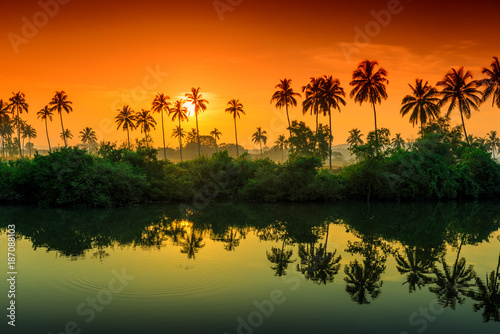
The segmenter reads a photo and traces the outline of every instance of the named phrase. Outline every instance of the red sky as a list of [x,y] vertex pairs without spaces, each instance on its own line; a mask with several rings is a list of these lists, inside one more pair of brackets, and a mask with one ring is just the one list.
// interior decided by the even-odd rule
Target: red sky
[[[279,134],[286,133],[286,116],[269,103],[276,84],[283,78],[291,78],[294,89],[298,92],[311,76],[334,75],[349,94],[352,71],[364,59],[376,59],[389,73],[388,100],[378,107],[378,125],[400,133],[406,138],[416,137],[417,131],[399,112],[402,98],[410,92],[408,85],[420,77],[435,85],[452,67],[466,66],[477,78],[481,78],[481,69],[490,65],[493,56],[500,56],[498,43],[500,3],[496,0],[470,1],[379,0],[365,1],[310,1],[218,0],[232,9],[221,13],[216,10],[213,0],[128,1],[60,0],[53,16],[44,14],[41,3],[53,5],[56,0],[34,1],[3,1],[0,7],[2,13],[1,46],[0,98],[8,99],[15,90],[25,92],[31,110],[23,117],[38,130],[37,146],[46,146],[44,123],[36,118],[36,112],[49,102],[56,90],[65,90],[74,104],[74,113],[64,116],[65,124],[75,136],[70,144],[77,144],[76,134],[86,126],[94,128],[102,140],[123,141],[127,136],[112,123],[117,108],[127,104],[136,110],[150,107],[155,94],[159,92],[170,96],[172,100],[182,97],[192,87],[199,87],[210,102],[208,111],[199,118],[201,134],[206,134],[217,126],[223,133],[220,142],[234,143],[233,119],[224,110],[229,99],[241,99],[247,115],[238,121],[239,143],[248,148],[253,148],[250,138],[258,125],[267,131],[271,146]],[[333,115],[334,144],[344,144],[350,129],[357,127],[365,134],[373,128],[373,113],[368,105],[359,106],[349,99],[342,113]],[[487,103],[465,123],[469,133],[482,137],[491,130],[499,130],[499,111]],[[377,22],[372,13],[387,10],[389,5],[394,12],[383,25]],[[48,126],[52,140],[59,143],[60,124],[57,118]],[[305,121],[313,127],[313,117],[303,115],[300,107],[292,109],[291,118]],[[174,125],[170,122],[166,124],[169,147],[176,147],[177,143],[170,135]],[[161,144],[160,127],[153,134],[156,146]],[[37,24],[35,32],[26,28],[26,21]],[[368,39],[358,38],[356,30],[368,34]],[[156,70],[161,73],[155,81],[149,72]],[[194,119],[183,126],[189,131],[194,125]],[[459,113],[454,113],[451,120],[458,125]],[[137,130],[131,137],[142,136]]]

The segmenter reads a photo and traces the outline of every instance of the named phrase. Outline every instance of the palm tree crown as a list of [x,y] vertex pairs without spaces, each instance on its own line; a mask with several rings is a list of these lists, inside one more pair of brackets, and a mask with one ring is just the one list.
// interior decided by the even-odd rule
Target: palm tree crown
[[89,149],[89,153],[91,149],[91,144],[97,142],[97,138],[96,133],[92,128],[88,127],[87,127],[80,131],[80,137],[83,143],[88,143]]
[[484,92],[483,101],[487,100],[491,95],[492,99],[492,106],[496,105],[500,109],[500,63],[498,57],[494,57],[493,56],[494,60],[491,65],[490,64],[491,69],[483,68],[482,73],[488,77],[480,81],[480,85],[486,87]]
[[[276,108],[281,108],[285,107],[286,111],[289,129],[291,125],[288,110],[289,106],[297,106],[297,102],[296,97],[302,97],[299,93],[294,92],[293,88],[291,88],[291,79],[286,79],[286,78],[282,80],[281,79],[279,84],[274,87],[278,89],[274,94],[271,99],[271,103],[275,103]],[[290,134],[291,137],[291,131]]]
[[151,111],[149,110],[142,109],[142,111],[136,113],[136,126],[141,128],[141,133],[145,134],[146,145],[149,147],[148,140],[148,133],[152,130],[150,129],[155,129],[156,124],[157,124],[151,114]]
[[135,129],[136,125],[135,126],[136,116],[133,110],[127,105],[120,109],[116,110],[120,113],[115,117],[115,121],[117,124],[117,131],[121,126],[124,131],[127,130],[128,149],[130,149],[130,142],[129,131]]
[[233,99],[228,102],[228,107],[224,110],[229,113],[233,116],[235,129],[235,134],[236,146],[237,156],[239,156],[238,147],[237,133],[236,120],[237,117],[240,118],[241,114],[245,115],[245,111],[243,109],[243,105],[238,101],[240,100]]
[[402,106],[400,112],[403,117],[410,113],[410,122],[414,125],[420,122],[421,130],[428,121],[436,119],[439,117],[440,107],[440,101],[437,90],[433,87],[429,85],[427,81],[423,85],[423,80],[417,78],[415,86],[409,85],[412,91],[412,95],[407,95],[402,101]]
[[264,143],[264,146],[267,142],[267,133],[266,131],[262,131],[261,127],[258,127],[256,132],[252,135],[252,140],[255,144],[259,143],[260,144],[261,156],[263,156],[262,143]]
[[153,112],[157,112],[161,114],[162,128],[163,150],[164,148],[164,159],[166,159],[166,148],[164,130],[163,112],[170,112],[170,108],[171,104],[168,100],[170,99],[170,97],[160,93],[156,95],[154,100],[152,104],[152,110]]
[[20,140],[21,124],[22,126],[20,115],[25,111],[27,114],[28,110],[28,105],[25,98],[25,94],[21,92],[13,93],[13,96],[9,100],[10,102],[9,107],[11,110],[14,117],[14,109],[16,112],[14,119],[15,125],[17,129],[19,142],[19,153],[22,158],[21,140]]
[[49,153],[51,150],[50,140],[49,138],[47,120],[48,120],[52,121],[53,117],[53,113],[51,109],[50,109],[47,104],[46,106],[37,112],[37,118],[39,118],[45,121],[46,132],[48,143],[49,149]]
[[358,128],[356,128],[349,131],[349,136],[347,140],[347,142],[350,146],[350,148],[354,147],[355,146],[364,144],[364,142],[361,137],[364,136]]
[[[61,122],[62,132],[64,133],[65,129],[63,123],[62,115],[62,111],[67,111],[65,112],[69,113],[73,111],[72,106],[71,107],[72,102],[68,100],[68,97],[65,91],[56,91],[55,95],[49,103],[52,107],[51,106],[51,111],[56,111],[59,113]],[[66,138],[70,138],[65,136],[64,136],[60,137],[64,139],[65,148],[67,144]]]
[[199,134],[198,119],[198,115],[206,111],[209,101],[203,98],[202,94],[200,92],[200,87],[196,88],[193,87],[190,93],[185,93],[186,101],[190,103],[194,106],[194,110],[196,121],[196,126],[198,146],[198,151],[199,157],[201,154],[201,147]]
[[188,111],[184,104],[184,100],[176,100],[174,104],[170,111],[170,116],[172,116],[172,121],[178,120],[179,124],[174,130],[172,136],[179,138],[179,144],[180,158],[183,162],[182,153],[182,139],[185,135],[185,130],[184,132],[181,126],[181,121],[188,121],[188,114],[187,116]]

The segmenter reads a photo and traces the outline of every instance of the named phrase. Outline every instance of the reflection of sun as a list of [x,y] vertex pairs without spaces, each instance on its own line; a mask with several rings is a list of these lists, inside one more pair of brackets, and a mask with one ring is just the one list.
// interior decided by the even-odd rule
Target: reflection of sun
[[195,106],[190,102],[184,102],[183,107],[185,107],[187,110],[188,111],[187,114],[189,117],[194,116]]

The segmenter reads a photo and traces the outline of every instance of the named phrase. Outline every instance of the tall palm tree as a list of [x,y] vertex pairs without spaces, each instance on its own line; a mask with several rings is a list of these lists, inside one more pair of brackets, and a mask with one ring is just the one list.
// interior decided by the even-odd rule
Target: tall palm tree
[[174,130],[173,136],[178,138],[179,140],[180,158],[183,162],[182,151],[182,139],[185,135],[185,130],[184,132],[181,126],[181,121],[188,121],[188,111],[184,104],[184,100],[176,100],[173,106],[170,110],[170,114],[172,117],[172,121],[178,120],[179,124]]
[[116,110],[120,113],[115,117],[115,121],[117,124],[117,130],[121,127],[123,128],[122,129],[127,131],[128,148],[130,151],[130,142],[129,131],[135,129],[136,116],[134,110],[133,110],[127,105],[120,109]]
[[170,112],[170,108],[171,104],[168,100],[170,99],[170,97],[163,94],[158,93],[155,98],[152,104],[152,110],[153,112],[157,112],[161,114],[162,127],[163,149],[164,155],[164,159],[166,159],[166,150],[165,137],[164,130],[163,111],[171,113]]
[[24,134],[28,139],[29,155],[31,158],[31,139],[36,139],[37,137],[37,133],[36,129],[32,127],[33,126],[27,124],[24,128]]
[[[297,106],[297,102],[296,97],[302,97],[299,93],[294,92],[293,88],[291,88],[291,79],[286,79],[280,80],[279,84],[274,87],[278,89],[273,95],[270,103],[275,103],[276,108],[281,108],[285,107],[289,127],[290,129],[291,125],[288,110],[289,106]],[[290,132],[291,137],[291,129]]]
[[80,137],[83,143],[88,143],[89,152],[90,154],[91,148],[91,144],[96,143],[97,141],[97,137],[95,132],[92,128],[88,127],[87,127],[80,131]]
[[218,148],[217,142],[220,138],[220,137],[222,134],[217,128],[213,128],[215,129],[211,131],[210,134],[215,140],[216,141],[216,145]]
[[323,82],[323,78],[317,78],[311,77],[310,81],[307,85],[302,87],[302,92],[305,93],[305,98],[302,103],[303,109],[303,115],[310,111],[311,115],[315,115],[316,119],[316,134],[318,134],[319,118],[320,109],[321,101],[321,86]]
[[[62,132],[64,133],[65,129],[63,124],[62,113],[63,110],[69,113],[73,111],[72,106],[71,107],[72,102],[68,100],[68,97],[65,91],[56,91],[55,95],[49,103],[52,107],[51,106],[51,111],[56,111],[59,113],[61,122]],[[66,136],[63,136],[64,140],[65,147],[67,147],[67,145]]]
[[51,150],[50,140],[49,136],[48,131],[47,119],[51,121],[52,121],[53,117],[53,113],[49,108],[47,104],[44,108],[37,112],[37,118],[39,118],[45,121],[46,132],[48,143],[49,149],[49,153]]
[[486,139],[485,144],[488,149],[492,151],[494,161],[496,159],[495,156],[495,152],[496,150],[500,150],[500,138],[498,137],[497,136],[497,131],[491,131],[488,133],[488,137]]
[[255,144],[260,143],[261,157],[263,156],[262,143],[264,143],[264,146],[267,142],[267,133],[266,131],[262,131],[261,127],[258,127],[256,132],[252,135],[252,140]]
[[141,133],[145,133],[145,139],[147,147],[149,148],[148,137],[148,133],[152,130],[150,129],[155,129],[156,122],[152,116],[150,110],[141,109],[143,110],[141,112],[137,112],[135,116],[136,122],[136,126],[141,128]]
[[349,96],[362,105],[363,102],[368,102],[372,104],[374,113],[375,127],[376,140],[378,143],[378,133],[376,111],[375,104],[379,104],[388,97],[386,87],[389,82],[386,78],[388,74],[386,70],[380,67],[377,71],[378,62],[366,60],[359,64],[357,69],[353,73],[352,80],[349,84],[354,87]]
[[243,109],[243,105],[238,101],[240,100],[232,99],[227,103],[228,107],[224,110],[229,113],[233,116],[235,129],[235,133],[236,147],[237,157],[239,156],[238,147],[237,133],[236,118],[240,118],[241,114],[245,115],[245,113]]
[[484,91],[483,100],[484,103],[491,95],[492,99],[492,106],[496,105],[500,109],[500,63],[498,57],[494,57],[493,56],[494,60],[490,66],[492,70],[483,67],[482,73],[486,75],[487,78],[480,80],[480,85],[487,87]]
[[361,137],[364,136],[358,128],[355,128],[349,131],[349,135],[347,139],[347,143],[349,144],[351,149],[355,146],[364,144],[364,142]]
[[2,157],[5,158],[5,140],[11,136],[14,132],[13,122],[8,118],[3,118],[3,119],[0,123],[0,135],[2,138]]
[[408,95],[403,98],[400,112],[403,117],[408,114],[410,114],[410,121],[414,127],[416,123],[420,123],[421,133],[424,126],[428,121],[436,119],[439,117],[440,107],[440,101],[437,90],[433,87],[429,85],[427,81],[423,85],[423,80],[417,78],[415,86],[409,85],[412,91],[412,95]]
[[[4,142],[8,132],[7,129],[8,128],[12,129],[10,113],[9,104],[0,99],[0,135],[2,138],[2,156],[4,159]],[[10,136],[11,132],[9,135]]]
[[273,148],[273,149],[278,150],[280,150],[282,154],[282,163],[284,160],[284,151],[287,147],[288,143],[285,137],[286,136],[282,134],[281,136],[280,134],[274,143],[275,144]]
[[183,139],[186,135],[186,132],[180,126],[176,126],[173,130],[172,135],[172,137],[177,138],[178,138],[179,142],[180,156],[181,162],[183,161],[182,152],[182,137]]
[[203,98],[202,94],[200,92],[200,87],[196,88],[193,87],[190,93],[185,94],[187,102],[191,103],[194,107],[194,111],[196,119],[196,126],[198,146],[198,155],[201,156],[201,147],[199,134],[198,119],[198,115],[206,111],[209,101]]
[[186,139],[188,143],[195,143],[193,142],[197,141],[198,135],[198,133],[196,129],[194,128],[193,127],[191,131],[187,133],[187,135]]
[[329,118],[329,162],[330,170],[332,167],[332,138],[333,140],[332,132],[331,109],[338,109],[339,113],[341,110],[341,105],[346,105],[346,101],[342,98],[346,95],[343,88],[340,85],[340,81],[337,79],[335,79],[331,76],[324,76],[320,89],[321,93],[321,103],[323,107],[324,112],[328,114]]
[[442,88],[440,93],[442,97],[441,105],[448,103],[450,104],[446,116],[449,116],[454,109],[458,107],[461,117],[465,137],[469,145],[471,144],[467,135],[464,119],[464,115],[468,120],[471,116],[471,110],[473,109],[477,111],[482,100],[482,95],[478,88],[479,84],[478,81],[474,80],[470,71],[465,72],[463,66],[457,70],[453,69],[445,75],[444,79],[436,84]]
[[27,103],[25,98],[25,94],[21,92],[13,93],[13,96],[9,100],[10,102],[9,107],[11,110],[14,117],[14,110],[16,114],[14,118],[15,122],[15,127],[17,128],[17,132],[19,141],[19,151],[20,157],[22,157],[21,140],[20,141],[21,136],[20,131],[21,133],[21,124],[22,126],[20,115],[24,112],[28,112],[29,107]]
[[69,129],[65,129],[62,133],[61,131],[60,137],[66,144],[67,140],[68,139],[72,139],[73,137],[73,136],[70,130]]

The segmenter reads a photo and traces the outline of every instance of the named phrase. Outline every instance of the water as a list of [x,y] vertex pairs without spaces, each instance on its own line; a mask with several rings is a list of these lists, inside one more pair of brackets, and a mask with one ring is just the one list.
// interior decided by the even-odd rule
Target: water
[[[388,204],[344,203],[340,204],[275,205],[211,204],[206,210],[183,215],[175,204],[103,210],[63,210],[17,207],[0,207],[1,226],[0,248],[3,255],[7,252],[6,226],[15,223],[18,237],[17,248],[16,329],[7,326],[7,280],[1,279],[0,286],[2,316],[1,333],[34,333],[330,333],[499,333],[500,279],[499,261],[500,247],[500,207],[495,203]],[[2,278],[6,272],[7,260],[2,255]]]

